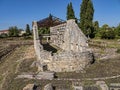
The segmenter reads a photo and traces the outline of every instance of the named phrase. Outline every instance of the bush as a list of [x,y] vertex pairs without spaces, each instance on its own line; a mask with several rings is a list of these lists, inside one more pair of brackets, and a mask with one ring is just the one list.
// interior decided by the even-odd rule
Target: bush
[[0,36],[0,38],[5,38],[9,36],[5,33],[2,33]]
[[100,35],[101,33],[101,39],[114,39],[116,35],[115,34],[114,30],[113,30],[109,28],[110,29],[105,30],[101,30]]
[[18,37],[19,35],[19,31],[17,27],[15,26],[11,26],[13,27],[9,27],[9,36],[12,37]]

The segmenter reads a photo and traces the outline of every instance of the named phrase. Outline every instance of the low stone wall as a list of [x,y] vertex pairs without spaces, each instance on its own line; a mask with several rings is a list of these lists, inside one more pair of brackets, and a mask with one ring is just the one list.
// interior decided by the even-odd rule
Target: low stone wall
[[82,53],[74,53],[74,55],[71,51],[71,55],[69,54],[64,54],[67,52],[63,52],[63,53],[56,55],[54,55],[52,60],[51,61],[47,63],[48,69],[48,70],[58,72],[67,72],[78,71],[82,70],[93,61],[93,58],[92,53],[88,52]]

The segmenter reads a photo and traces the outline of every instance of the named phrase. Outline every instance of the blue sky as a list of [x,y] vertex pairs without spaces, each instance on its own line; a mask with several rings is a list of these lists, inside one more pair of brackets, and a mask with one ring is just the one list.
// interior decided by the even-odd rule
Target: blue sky
[[[26,24],[30,24],[31,27],[32,20],[33,21],[37,21],[46,17],[51,13],[51,14],[64,20],[66,20],[66,8],[68,3],[71,2],[72,2],[76,17],[79,18],[80,9],[80,5],[82,1],[83,0],[0,0],[0,30],[8,29],[11,26],[17,26],[19,28],[23,28],[23,30],[26,26]],[[110,26],[117,26],[120,22],[120,0],[91,0],[93,1],[94,9],[95,9],[94,16],[94,21],[98,20],[101,27],[104,24],[108,24]]]

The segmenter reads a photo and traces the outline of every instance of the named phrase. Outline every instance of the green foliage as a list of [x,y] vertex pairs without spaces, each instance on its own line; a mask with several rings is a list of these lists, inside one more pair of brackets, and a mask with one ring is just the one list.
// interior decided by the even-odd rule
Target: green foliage
[[75,16],[72,4],[72,3],[71,1],[69,5],[68,3],[67,10],[67,18],[66,16],[67,20],[72,19],[76,19]]
[[120,36],[120,23],[116,28],[116,35],[119,36]]
[[38,31],[39,35],[42,34],[49,34],[50,33],[50,29],[48,28],[44,28],[46,27],[42,28],[39,28]]
[[85,33],[84,29],[85,27],[84,28],[85,22],[86,17],[84,16],[86,16],[87,4],[89,0],[82,0],[82,2],[80,10],[80,27],[83,31]]
[[92,37],[91,36],[93,37],[94,33],[93,25],[92,25],[94,10],[93,5],[91,0],[83,0],[81,5],[80,14],[80,27],[85,35],[88,36]]
[[93,23],[94,31],[95,36],[99,31],[99,25],[98,21],[96,21]]
[[115,31],[106,24],[104,25],[103,25],[100,31],[101,37],[103,39],[114,39],[116,35],[115,36]]
[[31,35],[30,27],[29,24],[26,24],[26,34],[27,36]]
[[0,36],[0,38],[4,38],[8,37],[8,34],[4,33],[3,32]]
[[17,27],[15,26],[13,26],[9,28],[9,36],[11,37],[15,37],[19,36],[19,31]]
[[100,32],[98,20],[97,22],[96,20],[93,24],[95,37],[98,37],[96,38],[100,37]]

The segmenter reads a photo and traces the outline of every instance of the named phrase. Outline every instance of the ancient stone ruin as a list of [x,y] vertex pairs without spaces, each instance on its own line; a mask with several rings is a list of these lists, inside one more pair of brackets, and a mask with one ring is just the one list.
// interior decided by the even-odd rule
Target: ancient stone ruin
[[71,19],[72,20],[68,20],[66,23],[55,26],[54,27],[50,27],[50,39],[51,45],[54,45],[62,49],[59,52],[55,53],[54,54],[43,49],[43,47],[39,38],[38,31],[38,29],[37,22],[33,22],[33,26],[34,40],[34,45],[35,51],[38,61],[38,63],[37,64],[40,71],[48,71],[63,72],[80,71],[82,70],[93,61],[93,54],[90,49],[88,45],[88,41],[86,37],[82,32],[78,26],[75,22],[75,20]]

